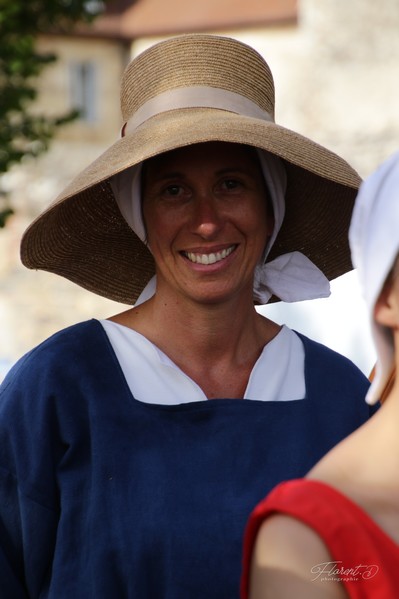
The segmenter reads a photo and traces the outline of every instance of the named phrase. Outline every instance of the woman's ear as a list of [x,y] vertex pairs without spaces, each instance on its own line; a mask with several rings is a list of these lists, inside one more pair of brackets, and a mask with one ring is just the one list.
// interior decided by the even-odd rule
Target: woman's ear
[[375,304],[374,311],[374,319],[379,324],[391,328],[399,329],[399,287],[397,283],[396,277],[389,276],[386,281],[380,294]]

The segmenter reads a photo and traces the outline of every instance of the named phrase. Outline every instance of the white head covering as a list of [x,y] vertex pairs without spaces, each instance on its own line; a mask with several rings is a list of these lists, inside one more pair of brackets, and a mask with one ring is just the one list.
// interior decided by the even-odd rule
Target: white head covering
[[[265,182],[269,192],[274,214],[274,227],[272,235],[266,246],[262,262],[256,267],[254,279],[254,299],[265,305],[273,294],[284,301],[291,302],[330,296],[330,283],[321,270],[303,254],[297,251],[281,255],[272,261],[265,263],[274,242],[283,222],[285,211],[286,174],[281,160],[277,157],[261,150],[257,150]],[[142,216],[141,201],[141,164],[124,171],[114,176],[110,182],[118,205],[121,212],[128,224],[143,242],[147,244],[145,227]],[[146,286],[136,302],[136,306],[150,298],[156,292],[156,277],[153,277]]]
[[377,353],[377,361],[374,379],[366,397],[367,403],[373,404],[379,399],[391,373],[394,361],[394,346],[392,333],[388,328],[376,323],[374,319],[374,307],[388,275],[393,265],[399,250],[399,151],[380,166],[375,172],[362,183],[356,200],[349,232],[349,239],[352,255],[352,263],[357,270],[363,294],[368,308],[371,325],[371,330]]

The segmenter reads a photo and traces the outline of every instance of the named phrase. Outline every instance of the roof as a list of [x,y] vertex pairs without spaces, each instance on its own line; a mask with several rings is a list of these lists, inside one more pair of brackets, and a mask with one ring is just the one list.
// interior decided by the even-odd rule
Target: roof
[[229,29],[240,27],[254,27],[290,23],[295,23],[297,19],[297,0],[140,0],[114,0],[108,7],[104,15],[97,18],[91,26],[89,34],[131,40],[139,37],[155,35],[162,35]]

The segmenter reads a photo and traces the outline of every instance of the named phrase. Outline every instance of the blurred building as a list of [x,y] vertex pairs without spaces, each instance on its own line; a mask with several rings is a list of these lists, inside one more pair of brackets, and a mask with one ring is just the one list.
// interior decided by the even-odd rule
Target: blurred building
[[40,97],[36,109],[51,114],[59,114],[77,107],[81,112],[81,118],[60,130],[48,153],[37,159],[15,167],[3,177],[2,184],[10,193],[16,213],[0,233],[0,372],[29,348],[60,328],[86,318],[103,317],[122,310],[123,306],[98,297],[55,275],[25,270],[19,263],[19,239],[26,226],[80,170],[95,158],[118,137],[121,124],[119,108],[119,86],[122,72],[131,58],[156,41],[175,34],[197,31],[210,32],[235,37],[253,46],[265,57],[273,72],[276,86],[276,121],[305,134],[342,155],[365,177],[399,145],[399,119],[397,114],[399,69],[399,3],[395,0],[350,0],[245,0],[203,0],[193,3],[182,0],[115,0],[90,28],[80,28],[68,36],[47,35],[39,39],[39,48],[55,52],[60,59],[44,71],[40,81]]

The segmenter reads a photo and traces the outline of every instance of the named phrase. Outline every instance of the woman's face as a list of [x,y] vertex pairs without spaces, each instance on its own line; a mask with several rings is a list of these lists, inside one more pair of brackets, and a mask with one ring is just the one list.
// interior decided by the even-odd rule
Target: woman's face
[[252,300],[253,272],[264,250],[267,239],[272,234],[273,220],[267,209],[267,194],[262,173],[255,151],[247,146],[217,142],[189,146],[163,154],[146,162],[143,169],[142,191],[143,197],[143,213],[148,242],[156,264],[158,293],[165,289],[199,302],[212,303],[226,300],[238,294],[247,294]]

